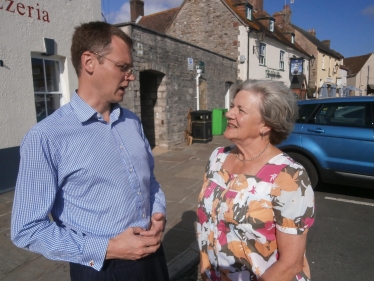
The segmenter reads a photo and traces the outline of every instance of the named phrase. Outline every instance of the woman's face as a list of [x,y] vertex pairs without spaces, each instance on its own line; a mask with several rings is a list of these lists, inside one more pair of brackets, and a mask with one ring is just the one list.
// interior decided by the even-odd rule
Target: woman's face
[[261,138],[261,130],[264,134],[270,130],[266,127],[259,110],[260,106],[261,99],[260,98],[262,95],[242,90],[237,93],[237,94],[231,103],[230,108],[226,114],[228,121],[226,129],[224,133],[224,137],[234,142],[238,141],[242,141],[253,140],[257,138]]

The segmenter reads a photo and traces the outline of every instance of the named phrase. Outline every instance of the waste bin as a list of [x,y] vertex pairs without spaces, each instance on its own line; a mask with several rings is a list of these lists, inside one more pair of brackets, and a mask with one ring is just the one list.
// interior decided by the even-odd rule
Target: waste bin
[[227,120],[226,115],[227,109],[219,108],[214,108],[212,111],[212,135],[222,135],[224,132],[226,128],[227,124]]
[[207,110],[199,110],[197,111],[192,111],[191,114],[192,132],[193,142],[200,143],[206,143],[212,141],[212,121],[211,116],[212,118],[212,112]]

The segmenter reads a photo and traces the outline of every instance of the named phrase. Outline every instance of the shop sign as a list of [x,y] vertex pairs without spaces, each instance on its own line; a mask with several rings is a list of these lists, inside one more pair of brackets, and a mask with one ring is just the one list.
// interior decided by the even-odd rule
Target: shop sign
[[331,77],[327,77],[325,80],[326,83],[332,84],[333,83],[333,79]]
[[266,71],[266,78],[277,79],[283,78],[282,77],[282,75],[281,77],[280,72],[273,69],[268,69],[264,70]]
[[26,16],[30,18],[35,18],[42,21],[46,22],[50,22],[48,12],[44,10],[41,10],[38,3],[37,2],[35,6],[27,5],[23,4],[22,2],[18,2],[13,0],[0,0],[0,10],[1,10],[15,14],[18,14],[22,16]]

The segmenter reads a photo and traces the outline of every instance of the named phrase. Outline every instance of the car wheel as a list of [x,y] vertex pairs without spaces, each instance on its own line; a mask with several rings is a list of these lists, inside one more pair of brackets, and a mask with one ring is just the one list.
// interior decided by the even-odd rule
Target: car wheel
[[308,174],[313,190],[317,185],[319,180],[318,173],[315,166],[314,165],[309,159],[302,155],[297,153],[291,152],[288,153],[288,155],[297,162],[301,164],[306,170]]

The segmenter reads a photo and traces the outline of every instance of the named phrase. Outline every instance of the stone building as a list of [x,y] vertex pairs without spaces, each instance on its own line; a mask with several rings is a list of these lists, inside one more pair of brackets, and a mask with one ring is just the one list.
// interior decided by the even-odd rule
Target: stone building
[[[236,60],[213,52],[158,32],[146,28],[134,23],[124,23],[116,25],[127,33],[134,41],[133,54],[134,66],[136,70],[136,78],[127,89],[122,105],[133,111],[140,116],[147,138],[152,146],[169,147],[184,142],[184,131],[186,130],[188,121],[186,116],[189,110],[221,108],[225,106],[225,97],[228,85],[236,84]],[[197,72],[196,67],[204,63],[204,71],[199,79],[198,87],[196,83]],[[198,108],[196,99],[198,89],[200,102]]]
[[[284,34],[275,24],[275,20],[263,8],[263,0],[201,0],[191,1],[185,0],[181,5],[179,10],[175,12],[175,16],[165,30],[165,33],[235,59],[237,63],[238,73],[238,80],[257,79],[279,80],[292,88],[297,93],[307,85],[309,55],[297,43],[292,37]],[[306,77],[300,82],[294,83],[294,75],[291,71],[291,60],[297,60],[299,64],[298,74]]]

